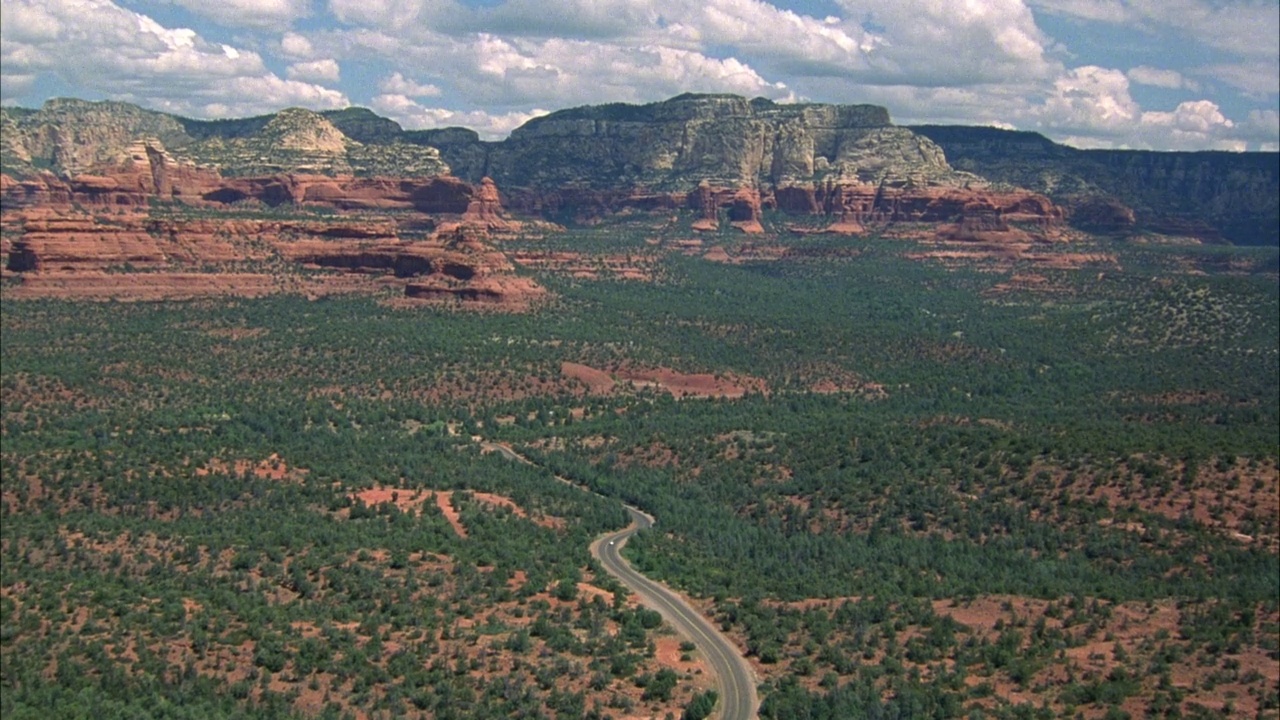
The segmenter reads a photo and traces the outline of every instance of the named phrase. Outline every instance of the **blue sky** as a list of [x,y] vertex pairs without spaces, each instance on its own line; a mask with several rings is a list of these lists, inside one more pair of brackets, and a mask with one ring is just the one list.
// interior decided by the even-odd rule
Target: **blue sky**
[[365,105],[411,129],[465,124],[494,139],[530,118],[557,108],[604,102],[650,102],[688,91],[729,92],[779,100],[884,104],[898,123],[983,124],[1033,130],[1079,147],[1274,150],[1280,148],[1280,7],[1278,0],[534,0],[0,0],[0,101],[34,107],[51,97],[111,98],[193,117],[242,117],[296,105],[316,109]]

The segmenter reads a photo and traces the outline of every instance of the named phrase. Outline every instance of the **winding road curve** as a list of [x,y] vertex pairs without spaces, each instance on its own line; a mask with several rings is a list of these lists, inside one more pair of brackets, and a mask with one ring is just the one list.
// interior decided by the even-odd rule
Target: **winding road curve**
[[[633,522],[627,528],[598,537],[590,547],[591,554],[600,561],[603,568],[639,596],[643,604],[658,612],[673,625],[681,636],[694,643],[708,662],[716,677],[719,698],[713,717],[719,720],[755,720],[758,701],[754,678],[750,667],[735,646],[708,620],[686,601],[661,584],[651,580],[634,570],[620,553],[629,537],[654,526],[654,518],[633,507],[624,505]],[[528,464],[535,464],[505,445],[483,442],[482,447],[501,453],[507,459]],[[587,491],[592,492],[563,478],[556,478]]]

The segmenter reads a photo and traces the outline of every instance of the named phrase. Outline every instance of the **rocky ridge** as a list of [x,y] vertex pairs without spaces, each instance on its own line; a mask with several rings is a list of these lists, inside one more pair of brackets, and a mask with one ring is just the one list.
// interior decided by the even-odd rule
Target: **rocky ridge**
[[826,214],[832,229],[854,231],[897,220],[888,206],[850,211],[850,197],[901,197],[927,187],[973,191],[1018,190],[1044,195],[1063,208],[1064,220],[1082,231],[1120,236],[1153,233],[1246,244],[1280,244],[1280,157],[1275,153],[1186,153],[1072,149],[1035,134],[986,128],[893,125],[884,108],[867,105],[782,104],[734,96],[688,94],[646,105],[613,104],[566,109],[530,121],[501,142],[487,142],[465,127],[410,132],[362,107],[316,113],[295,109],[256,118],[210,121],[181,118],[123,103],[54,99],[38,110],[0,107],[0,164],[10,179],[25,179],[48,169],[64,179],[127,159],[140,140],[169,154],[177,165],[212,165],[223,178],[297,173],[396,177],[453,174],[475,185],[489,176],[503,189],[506,206],[522,213],[582,221],[622,209],[687,209],[710,215],[699,203],[698,186],[707,183],[726,199],[743,189],[758,192],[762,210]]
[[[404,296],[524,309],[547,295],[533,280],[516,276],[510,260],[488,244],[493,236],[518,232],[522,225],[508,218],[492,180],[474,185],[450,176],[388,177],[295,173],[226,178],[214,167],[174,158],[153,136],[134,140],[124,152],[113,152],[86,173],[59,177],[45,170],[17,179],[0,174],[0,224],[7,261],[4,272],[21,280],[8,297],[71,297],[91,299],[181,299],[211,295],[258,295],[281,291],[317,295],[333,292],[373,292],[389,286],[399,287]],[[339,159],[352,143],[337,129],[301,113],[279,113],[259,133],[274,138],[275,153]]]
[[[249,293],[280,291],[279,268],[299,267],[348,274],[339,285],[350,290],[371,273],[391,278],[409,296],[523,306],[543,295],[490,241],[522,229],[505,211],[589,223],[614,212],[692,217],[692,231],[707,233],[730,229],[754,235],[775,231],[883,234],[931,242],[958,258],[995,253],[1004,258],[1033,257],[1032,246],[1077,238],[1080,231],[1122,237],[1150,231],[1213,240],[1276,236],[1277,171],[1274,154],[1104,153],[1066,149],[1035,135],[973,128],[911,129],[892,125],[886,109],[867,105],[781,104],[726,95],[686,95],[647,105],[612,104],[564,110],[530,121],[502,142],[487,142],[463,128],[411,132],[360,107],[321,114],[295,108],[262,117],[213,121],[189,120],[120,103],[54,100],[40,110],[0,107],[0,251],[9,254],[5,274],[23,277],[15,296],[79,284],[84,296],[109,296],[112,279],[124,271],[146,270],[152,297],[188,296],[163,289],[166,274],[201,292],[218,292],[227,285],[194,278],[200,268],[224,272]],[[270,266],[277,275],[231,272],[247,265]],[[1170,197],[1182,194],[1182,204],[1170,210]]]
[[299,108],[288,108],[270,116],[229,121],[195,121],[143,109],[127,103],[53,99],[38,110],[0,108],[4,137],[0,150],[3,173],[15,178],[26,178],[46,169],[65,179],[99,168],[124,164],[139,142],[169,153],[176,162],[214,169],[220,176],[241,177],[290,172],[342,175],[432,176],[450,174],[435,148],[401,142],[368,145],[349,138],[322,114]]
[[1207,242],[1227,242],[1246,245],[1280,245],[1280,152],[1160,152],[1129,150],[1082,150],[1060,145],[1036,133],[989,128],[950,126],[918,126],[911,129],[939,144],[954,167],[981,175],[1000,185],[1018,187],[1044,194],[1066,209],[1071,224],[1085,231],[1125,235],[1147,232],[1194,237]]
[[70,297],[135,300],[178,299],[211,295],[258,295],[281,291],[320,295],[336,292],[374,292],[397,287],[405,297],[483,303],[510,309],[524,309],[546,297],[546,292],[531,279],[517,276],[508,257],[487,243],[492,227],[463,215],[439,224],[434,232],[422,238],[420,229],[396,220],[359,217],[256,219],[229,217],[158,217],[122,210],[114,214],[89,214],[44,205],[20,212],[21,237],[10,244],[5,272],[22,278],[9,297]]
[[885,108],[868,105],[777,104],[764,99],[750,100],[733,95],[687,95],[645,105],[612,104],[564,110],[531,120],[500,142],[481,142],[476,134],[452,129],[422,132],[420,140],[437,146],[456,173],[463,178],[491,177],[507,192],[510,206],[523,212],[554,214],[569,212],[580,217],[624,207],[687,207],[707,213],[705,186],[724,192],[727,200],[743,190],[759,195],[761,207],[780,207],[768,198],[797,193],[815,197],[806,212],[825,212],[816,196],[836,187],[903,190],[939,186],[981,189],[988,184],[979,176],[954,170],[936,144],[892,123]]

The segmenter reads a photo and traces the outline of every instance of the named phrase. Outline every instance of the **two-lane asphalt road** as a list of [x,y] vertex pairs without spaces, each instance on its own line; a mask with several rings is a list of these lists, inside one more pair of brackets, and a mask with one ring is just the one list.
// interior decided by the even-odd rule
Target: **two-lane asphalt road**
[[[713,717],[717,720],[755,720],[757,716],[758,698],[753,674],[748,664],[736,647],[690,604],[664,586],[649,579],[634,570],[620,553],[628,538],[654,525],[655,519],[634,507],[624,505],[631,518],[631,524],[625,529],[604,535],[592,543],[590,551],[600,562],[603,568],[639,596],[643,604],[657,611],[674,626],[679,634],[694,644],[707,660],[716,676],[718,699]],[[496,451],[510,460],[531,465],[535,464],[506,445],[476,439],[486,451]],[[558,480],[587,492],[594,491],[557,475]]]
[[633,521],[627,528],[601,537],[592,544],[591,551],[606,570],[639,596],[645,605],[657,611],[676,628],[679,634],[694,643],[709,663],[716,677],[719,697],[714,717],[724,720],[751,720],[756,717],[758,700],[751,670],[734,645],[688,603],[662,585],[652,581],[634,570],[620,553],[628,538],[654,524],[653,518],[631,506],[625,506]]

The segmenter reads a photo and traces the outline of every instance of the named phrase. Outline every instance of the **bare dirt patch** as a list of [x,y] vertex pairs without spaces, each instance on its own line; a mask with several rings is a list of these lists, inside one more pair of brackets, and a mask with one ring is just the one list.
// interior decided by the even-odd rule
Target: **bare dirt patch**
[[238,476],[250,475],[260,479],[300,482],[309,471],[301,468],[291,468],[286,461],[276,453],[272,454],[259,462],[241,458],[229,463],[217,458],[212,458],[203,466],[195,469],[196,476],[204,476],[215,473]]
[[659,664],[682,674],[707,674],[711,672],[706,663],[695,650],[686,651],[681,649],[682,640],[676,636],[660,636],[655,641],[655,658]]
[[603,254],[593,255],[568,251],[527,251],[512,253],[512,262],[522,267],[548,271],[580,279],[608,279],[652,282],[656,279],[659,256],[651,252]]
[[460,515],[453,505],[449,494],[435,494],[435,501],[438,507],[454,530],[461,538],[468,538],[468,533],[464,525],[462,524]]
[[581,363],[564,362],[561,367],[562,374],[586,385],[592,394],[609,394],[627,391],[634,392],[646,389],[653,389],[670,394],[677,399],[692,398],[739,398],[751,392],[765,393],[769,389],[764,380],[740,374],[683,373],[666,368],[650,368],[627,365],[620,365],[609,370],[601,370]]
[[565,519],[546,515],[532,516],[522,507],[509,498],[493,493],[469,491],[414,490],[399,488],[375,487],[349,494],[350,498],[372,508],[390,503],[402,512],[407,512],[418,508],[429,500],[433,502],[460,537],[467,538],[468,532],[455,505],[455,497],[462,497],[490,508],[504,508],[517,517],[529,520],[540,526],[556,530],[565,528]]

